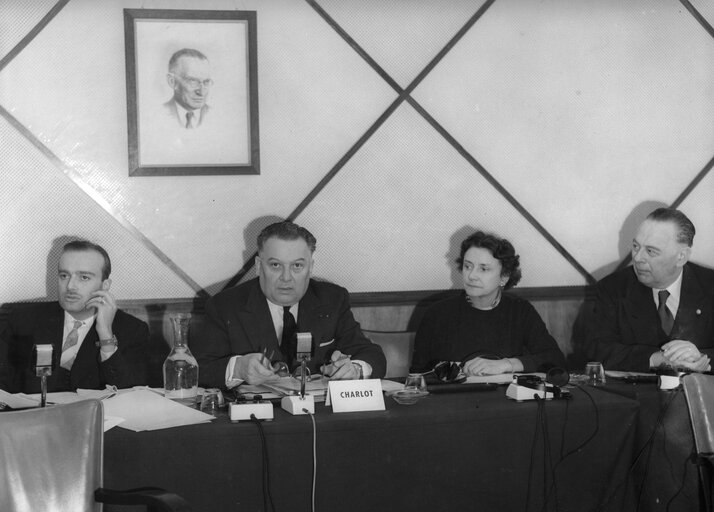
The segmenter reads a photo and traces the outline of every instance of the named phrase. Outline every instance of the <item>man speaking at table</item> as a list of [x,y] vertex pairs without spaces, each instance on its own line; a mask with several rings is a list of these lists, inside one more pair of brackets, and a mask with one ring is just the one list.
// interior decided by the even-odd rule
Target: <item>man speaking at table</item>
[[13,308],[7,325],[2,334],[2,342],[6,344],[8,355],[7,375],[0,376],[0,382],[8,391],[33,393],[40,392],[40,379],[36,376],[32,365],[34,344],[51,344],[53,348],[54,369],[47,381],[47,390],[51,392],[84,389],[103,389],[107,384],[122,388],[146,384],[146,350],[150,333],[146,323],[117,309],[116,300],[110,292],[111,261],[106,251],[100,246],[82,239],[64,244],[58,265],[58,302],[48,302]]
[[714,271],[689,262],[695,231],[694,225],[680,210],[665,208],[659,208],[648,215],[637,231],[632,244],[632,266],[617,271],[598,283],[595,322],[590,326],[586,354],[592,360],[601,361],[606,370],[646,371],[663,365],[694,371],[706,371],[710,369],[710,358],[714,353]]
[[287,220],[269,225],[258,235],[257,278],[221,292],[207,301],[203,332],[193,334],[192,348],[199,362],[199,379],[202,385],[231,388],[243,382],[257,384],[277,379],[270,361],[285,361],[292,369],[296,364],[295,333],[312,333],[313,354],[308,366],[313,374],[319,371],[334,379],[382,378],[386,371],[386,361],[381,348],[364,336],[350,309],[348,291],[336,285],[312,279],[313,255],[316,245],[315,237],[306,229]]

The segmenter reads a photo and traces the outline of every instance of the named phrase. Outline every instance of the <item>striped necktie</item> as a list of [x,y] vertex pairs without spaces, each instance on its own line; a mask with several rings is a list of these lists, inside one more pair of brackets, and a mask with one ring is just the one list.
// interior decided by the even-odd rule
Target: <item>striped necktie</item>
[[74,325],[72,329],[67,336],[62,347],[62,353],[68,349],[77,344],[79,338],[78,331],[79,327],[83,325],[82,321],[75,320]]

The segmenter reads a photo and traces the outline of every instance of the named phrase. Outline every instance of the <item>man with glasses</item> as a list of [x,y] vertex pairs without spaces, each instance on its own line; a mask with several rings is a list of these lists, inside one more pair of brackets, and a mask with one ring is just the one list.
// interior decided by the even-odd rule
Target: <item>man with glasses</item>
[[210,107],[206,102],[213,82],[211,75],[210,63],[205,55],[196,49],[184,48],[174,53],[169,61],[167,81],[173,92],[173,98],[164,104],[165,111],[171,118],[176,120],[180,127],[189,130],[199,128],[207,117]]

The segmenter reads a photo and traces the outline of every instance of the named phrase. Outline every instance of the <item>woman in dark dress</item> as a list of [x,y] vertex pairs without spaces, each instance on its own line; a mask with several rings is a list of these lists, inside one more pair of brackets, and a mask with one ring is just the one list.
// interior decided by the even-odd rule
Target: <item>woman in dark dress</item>
[[425,372],[434,368],[437,363],[444,361],[461,363],[463,373],[467,376],[539,371],[545,372],[554,367],[565,367],[564,356],[534,307],[526,300],[502,293],[518,283],[521,277],[519,258],[509,241],[478,231],[462,241],[460,255],[457,260],[463,280],[464,291],[456,296],[436,303],[427,310],[417,330],[412,365],[412,372]]

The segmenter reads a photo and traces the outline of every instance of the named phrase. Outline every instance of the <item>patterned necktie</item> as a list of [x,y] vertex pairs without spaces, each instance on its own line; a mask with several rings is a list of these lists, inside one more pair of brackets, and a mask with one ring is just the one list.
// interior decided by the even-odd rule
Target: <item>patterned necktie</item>
[[62,353],[68,349],[77,344],[78,340],[78,331],[79,327],[83,325],[82,321],[75,320],[74,325],[72,329],[68,334],[66,338],[62,347]]
[[194,128],[193,121],[194,116],[194,112],[187,112],[186,115],[186,123],[185,128],[190,129]]
[[283,330],[281,340],[281,349],[286,359],[287,364],[291,366],[296,355],[296,322],[294,317],[290,310],[290,306],[283,306]]
[[659,302],[658,307],[658,313],[663,331],[668,335],[669,335],[672,329],[674,323],[674,319],[671,312],[666,304],[667,299],[670,294],[667,290],[660,290],[658,293]]

